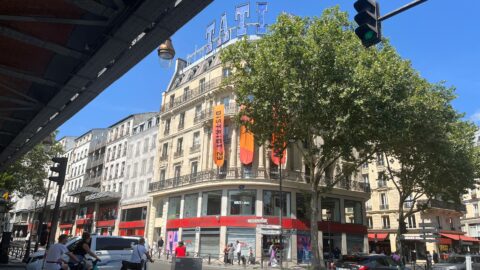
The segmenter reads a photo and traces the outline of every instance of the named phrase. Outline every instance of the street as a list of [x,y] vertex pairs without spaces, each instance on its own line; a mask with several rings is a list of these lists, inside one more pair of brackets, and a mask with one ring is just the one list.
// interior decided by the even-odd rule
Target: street
[[[246,267],[235,265],[227,265],[229,266],[218,264],[214,264],[208,265],[205,261],[202,266],[202,270],[208,270],[227,269],[231,270],[256,269],[262,269],[260,266],[259,264],[255,265],[247,265]],[[148,270],[170,270],[171,264],[172,263],[168,262],[161,260],[163,261],[156,261],[152,264],[148,264],[147,267]],[[296,266],[294,267],[284,267],[284,269],[305,269],[301,267]],[[263,269],[280,269],[277,267],[265,267]]]

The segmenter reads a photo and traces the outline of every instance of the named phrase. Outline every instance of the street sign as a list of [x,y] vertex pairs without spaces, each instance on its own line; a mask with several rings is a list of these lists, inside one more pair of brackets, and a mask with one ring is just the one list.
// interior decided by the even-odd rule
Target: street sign
[[263,224],[259,224],[258,223],[257,228],[266,229],[271,229],[280,230],[281,228],[281,226],[279,225],[271,225]]
[[262,235],[279,235],[281,234],[280,230],[270,229],[262,229],[261,232]]
[[259,218],[257,219],[248,219],[247,221],[248,223],[259,224],[267,224],[268,222],[268,220],[267,219]]

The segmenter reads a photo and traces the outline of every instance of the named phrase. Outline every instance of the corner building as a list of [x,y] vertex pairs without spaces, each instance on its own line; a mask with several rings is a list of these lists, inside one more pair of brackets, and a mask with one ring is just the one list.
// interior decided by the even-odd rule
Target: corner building
[[[161,235],[164,239],[167,252],[171,252],[181,239],[186,245],[187,251],[195,255],[223,259],[223,250],[226,244],[235,243],[238,239],[242,244],[242,255],[248,256],[251,247],[258,261],[262,254],[267,254],[270,243],[279,243],[278,231],[280,206],[278,166],[271,161],[270,151],[265,147],[255,145],[253,163],[243,165],[240,158],[239,129],[232,119],[238,110],[233,89],[221,85],[223,78],[229,75],[230,71],[222,68],[218,54],[213,53],[190,65],[181,59],[177,60],[175,72],[168,88],[163,94],[158,135],[157,156],[153,182],[149,186],[149,193],[152,198],[147,235],[149,240],[156,241]],[[344,254],[356,251],[367,251],[368,243],[364,204],[369,197],[368,183],[361,182],[359,178],[347,184],[338,185],[328,194],[323,195],[319,206],[321,210],[318,217],[319,241],[322,253],[338,247]],[[283,221],[285,258],[295,263],[309,262],[311,251],[310,230],[306,207],[308,203],[306,194],[310,186],[305,182],[305,170],[300,153],[293,146],[287,149],[287,160],[282,170],[284,190]],[[213,159],[212,128],[213,106],[224,104],[224,129],[225,161],[222,167],[217,168]]]

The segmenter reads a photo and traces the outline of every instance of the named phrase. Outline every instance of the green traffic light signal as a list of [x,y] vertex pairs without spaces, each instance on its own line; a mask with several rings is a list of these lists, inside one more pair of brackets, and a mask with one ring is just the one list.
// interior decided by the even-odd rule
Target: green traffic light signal
[[358,13],[354,18],[358,25],[358,26],[355,30],[356,35],[360,38],[362,43],[365,47],[369,47],[378,43],[381,41],[381,26],[379,18],[379,7],[378,3],[374,0],[358,0],[353,4]]

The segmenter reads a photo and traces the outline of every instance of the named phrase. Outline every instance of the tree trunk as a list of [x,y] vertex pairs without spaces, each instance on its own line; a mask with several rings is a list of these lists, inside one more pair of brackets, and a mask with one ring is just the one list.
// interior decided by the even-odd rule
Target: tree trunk
[[[310,220],[311,241],[312,257],[311,259],[312,269],[316,270],[320,270],[322,267],[320,257],[320,252],[318,242],[318,217],[319,213],[318,208],[318,192],[317,194],[318,187],[312,187],[312,192],[310,200],[311,215]],[[314,184],[312,180],[312,185]]]
[[396,247],[397,251],[399,254],[401,259],[403,260],[404,256],[405,256],[402,243],[403,243],[403,235],[406,231],[406,226],[404,212],[403,208],[403,204],[401,201],[399,204],[398,223],[396,241]]

